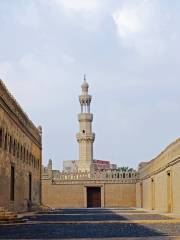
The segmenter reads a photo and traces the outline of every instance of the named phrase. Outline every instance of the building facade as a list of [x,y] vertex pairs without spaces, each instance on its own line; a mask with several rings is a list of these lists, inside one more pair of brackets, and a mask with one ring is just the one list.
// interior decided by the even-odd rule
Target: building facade
[[11,211],[23,211],[27,210],[32,206],[39,205],[41,202],[41,168],[42,162],[41,151],[42,153],[41,138],[42,132],[40,127],[37,129],[7,89],[1,79],[0,81],[0,206]]

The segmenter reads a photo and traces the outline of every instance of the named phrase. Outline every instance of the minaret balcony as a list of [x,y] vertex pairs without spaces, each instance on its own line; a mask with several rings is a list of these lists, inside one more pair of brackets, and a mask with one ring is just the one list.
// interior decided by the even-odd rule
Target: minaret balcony
[[89,142],[87,141],[91,142],[94,142],[95,138],[95,133],[80,133],[76,134],[77,141],[80,142],[84,142],[82,141]]
[[78,114],[78,120],[81,122],[86,121],[84,122],[88,121],[86,122],[92,122],[93,120],[93,114],[89,113],[80,113],[82,114]]
[[79,101],[81,105],[89,103],[90,105],[92,97],[91,95],[80,95],[79,97]]

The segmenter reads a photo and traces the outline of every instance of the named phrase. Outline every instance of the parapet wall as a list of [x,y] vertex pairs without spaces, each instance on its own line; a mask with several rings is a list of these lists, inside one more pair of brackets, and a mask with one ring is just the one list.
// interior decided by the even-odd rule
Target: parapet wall
[[42,198],[43,204],[55,208],[83,208],[87,207],[87,187],[99,187],[101,190],[101,207],[117,207],[121,206],[128,207],[136,207],[136,184],[138,180],[138,175],[136,171],[131,172],[109,171],[102,171],[91,173],[87,172],[71,173],[72,174],[55,171],[52,170],[52,174],[49,168],[47,168],[43,175],[42,186]]

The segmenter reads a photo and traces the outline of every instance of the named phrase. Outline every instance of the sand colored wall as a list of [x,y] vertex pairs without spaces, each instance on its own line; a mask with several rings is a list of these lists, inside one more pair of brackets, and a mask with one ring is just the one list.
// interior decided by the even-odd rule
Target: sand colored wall
[[139,181],[136,185],[136,207],[141,208],[142,207],[141,192],[141,186],[139,185],[141,185]]
[[104,193],[105,191],[105,207],[118,207],[122,206],[129,207],[135,207],[136,205],[136,185],[134,184],[107,184],[109,183],[105,184],[105,188]]
[[[0,80],[0,150],[0,207],[3,207],[8,210],[15,211],[22,211],[27,210],[29,197],[29,174],[31,174],[32,179],[31,200],[32,204],[36,204],[39,205],[41,201],[41,135],[39,131],[32,123],[28,118],[12,96],[10,95],[8,91]],[[11,167],[14,167],[15,171],[14,192],[14,200],[11,200],[10,196],[11,188]],[[23,151],[21,151],[21,147],[23,147]]]
[[180,213],[180,163],[177,163],[179,164],[173,166],[172,169],[172,184],[173,200],[173,212]]
[[163,171],[156,175],[155,175],[154,179],[155,189],[155,206],[154,208],[162,212],[166,212],[167,210],[167,171]]
[[[151,161],[146,165],[139,169],[140,177],[140,182],[136,184],[136,206],[139,207],[143,205],[143,208],[151,210],[157,210],[163,212],[169,212],[180,213],[180,173],[180,139],[178,139],[171,144],[156,158]],[[142,188],[141,190],[140,184],[142,184]],[[143,199],[141,205],[141,198]]]
[[42,200],[44,205],[49,206],[53,208],[82,208],[87,207],[87,198],[86,187],[94,186],[101,187],[101,207],[118,207],[123,206],[136,207],[136,184],[114,184],[110,183],[96,184],[95,182],[90,184],[85,182],[77,184],[52,184],[50,180],[42,179]]
[[48,206],[54,208],[80,208],[84,207],[83,192],[83,185],[79,184],[69,184],[53,185],[50,180],[43,180],[42,183],[42,201],[45,206]]
[[151,201],[150,186],[150,181],[151,180],[147,179],[143,181],[143,186],[142,184],[143,188],[143,208],[150,209],[151,207]]

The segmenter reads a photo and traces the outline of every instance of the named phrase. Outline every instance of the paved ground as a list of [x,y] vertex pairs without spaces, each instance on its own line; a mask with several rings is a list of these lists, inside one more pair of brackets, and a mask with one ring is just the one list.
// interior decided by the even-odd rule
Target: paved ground
[[117,209],[62,209],[56,210],[50,213],[44,213],[33,215],[28,217],[28,221],[24,223],[4,225],[0,225],[0,239],[59,239],[90,238],[88,239],[96,238],[101,239],[105,238],[126,239],[128,236],[132,239],[142,237],[142,239],[147,239],[151,237],[150,239],[179,239],[180,233],[180,219],[175,219],[165,216],[145,212],[130,208],[119,208]]

